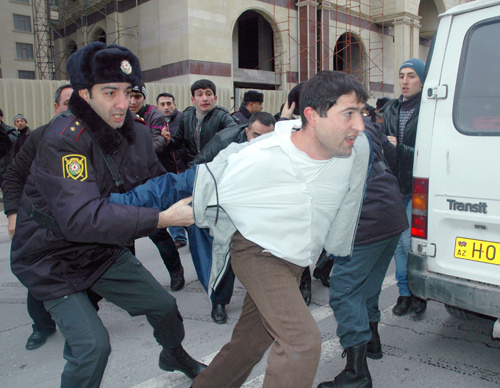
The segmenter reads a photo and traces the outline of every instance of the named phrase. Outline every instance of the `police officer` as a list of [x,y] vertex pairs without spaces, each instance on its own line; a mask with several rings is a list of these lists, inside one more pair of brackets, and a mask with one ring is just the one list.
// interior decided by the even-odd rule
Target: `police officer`
[[25,194],[18,212],[16,231],[12,242],[11,263],[12,271],[37,299],[43,301],[66,339],[63,357],[67,360],[61,379],[61,387],[99,387],[111,348],[108,334],[84,290],[91,289],[134,316],[145,314],[153,327],[156,340],[163,347],[159,362],[160,368],[169,371],[179,370],[192,379],[206,367],[190,357],[181,346],[185,330],[175,300],[141,264],[126,246],[132,245],[134,239],[150,235],[155,229],[175,225],[188,226],[193,222],[188,200],[182,201],[164,212],[127,206],[111,205],[106,198],[112,192],[126,191],[164,172],[154,153],[148,127],[128,110],[132,85],[140,82],[142,76],[138,58],[124,47],[95,42],[75,52],[67,62],[67,69],[74,92],[69,100],[69,111],[58,116],[47,126],[25,187]]

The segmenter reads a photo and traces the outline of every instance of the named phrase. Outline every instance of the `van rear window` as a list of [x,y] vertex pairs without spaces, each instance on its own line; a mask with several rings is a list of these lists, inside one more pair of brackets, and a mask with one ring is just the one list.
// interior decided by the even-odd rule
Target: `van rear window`
[[500,135],[500,18],[495,18],[475,24],[468,32],[465,38],[457,80],[457,86],[455,95],[453,117],[455,126],[459,132],[469,135],[483,135],[496,136]]

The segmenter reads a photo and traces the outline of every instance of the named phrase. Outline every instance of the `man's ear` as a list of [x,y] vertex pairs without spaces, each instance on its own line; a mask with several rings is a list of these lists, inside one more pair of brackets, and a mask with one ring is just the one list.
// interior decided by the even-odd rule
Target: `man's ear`
[[316,124],[316,118],[318,114],[316,110],[311,107],[306,107],[304,110],[304,114],[308,122],[311,126],[315,126]]
[[81,89],[77,91],[79,95],[82,99],[84,99],[88,104],[90,99],[90,94],[88,89]]

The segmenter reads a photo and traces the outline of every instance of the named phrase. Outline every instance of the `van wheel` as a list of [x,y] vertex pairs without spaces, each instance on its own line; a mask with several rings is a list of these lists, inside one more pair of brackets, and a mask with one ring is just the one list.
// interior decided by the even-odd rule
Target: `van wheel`
[[453,306],[446,304],[445,305],[446,310],[449,314],[456,318],[468,320],[472,319],[474,315],[473,313],[467,310]]

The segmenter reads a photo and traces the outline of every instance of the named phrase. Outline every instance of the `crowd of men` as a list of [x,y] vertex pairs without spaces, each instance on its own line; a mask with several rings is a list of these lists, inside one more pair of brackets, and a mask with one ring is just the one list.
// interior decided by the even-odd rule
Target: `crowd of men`
[[[108,333],[97,314],[102,297],[133,315],[145,315],[161,348],[158,365],[165,371],[179,370],[193,380],[193,387],[240,387],[270,347],[263,387],[312,387],[321,352],[321,335],[308,307],[311,297],[309,265],[317,265],[313,275],[330,288],[330,303],[337,321],[337,333],[348,360],[344,370],[331,381],[320,383],[319,387],[372,387],[366,358],[380,359],[383,355],[378,326],[380,319],[378,300],[389,263],[394,255],[400,295],[392,313],[417,317],[425,312],[426,302],[411,295],[406,274],[409,245],[409,221],[415,136],[425,65],[416,57],[403,63],[399,70],[402,95],[394,100],[381,100],[371,117],[364,115],[368,93],[358,79],[341,72],[322,71],[293,89],[277,117],[263,110],[264,93],[252,90],[245,93],[240,108],[232,114],[217,104],[216,84],[204,78],[191,84],[191,106],[180,112],[171,93],[159,93],[155,105],[146,104],[147,93],[138,58],[126,48],[96,42],[76,51],[66,63],[71,84],[61,86],[55,93],[53,120],[32,132],[23,113],[15,115],[13,128],[2,121],[0,133],[0,174],[11,239],[11,270],[28,289],[27,305],[34,329],[25,346],[29,351],[41,347],[58,327],[66,340],[63,355],[67,362],[61,375],[61,387],[99,387],[111,349]],[[242,312],[229,343],[223,347],[208,367],[192,358],[183,348],[184,324],[175,300],[135,258],[134,239],[147,236],[154,242],[169,273],[171,291],[180,291],[186,283],[178,249],[189,244],[197,275],[212,301],[211,317],[215,323],[225,324],[236,275],[247,291]]]

